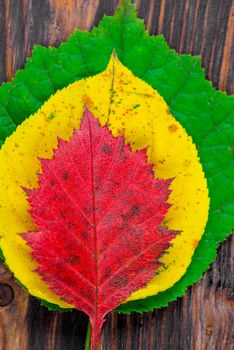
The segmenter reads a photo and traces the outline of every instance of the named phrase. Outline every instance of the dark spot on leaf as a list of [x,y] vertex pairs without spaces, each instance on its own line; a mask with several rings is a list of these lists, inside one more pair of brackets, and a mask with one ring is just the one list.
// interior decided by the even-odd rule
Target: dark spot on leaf
[[70,260],[71,264],[75,264],[79,263],[79,259],[80,260],[78,256],[73,256],[73,258],[72,256]]
[[49,120],[53,120],[55,117],[55,116],[52,112],[48,117]]
[[111,268],[109,267],[107,267],[106,270],[105,274],[105,278],[107,279],[111,276],[112,272]]
[[108,144],[104,144],[102,148],[102,153],[109,154],[111,150],[109,145]]
[[69,176],[66,172],[64,173],[63,173],[61,177],[63,177],[61,178],[65,180],[68,179]]
[[166,112],[168,114],[170,114],[170,111],[167,107]]
[[139,205],[135,204],[131,207],[131,212],[132,216],[138,216],[140,214],[140,210]]
[[85,231],[81,233],[82,238],[86,240],[88,237],[88,233],[89,232]]
[[114,287],[115,288],[119,288],[123,286],[126,286],[127,284],[127,278],[122,277],[117,275],[115,275],[110,281],[110,285]]
[[73,229],[75,228],[75,224],[74,223],[68,222],[67,226],[68,228],[68,230]]
[[178,126],[175,124],[171,124],[173,125],[168,126],[168,130],[173,133],[174,131],[175,133],[178,129]]

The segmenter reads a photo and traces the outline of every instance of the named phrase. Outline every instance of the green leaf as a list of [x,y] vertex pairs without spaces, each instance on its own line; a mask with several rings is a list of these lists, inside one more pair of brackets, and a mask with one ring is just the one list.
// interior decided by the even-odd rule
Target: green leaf
[[215,258],[217,246],[229,235],[233,226],[234,208],[233,202],[234,188],[233,138],[234,106],[234,98],[213,89],[211,83],[205,80],[204,72],[200,65],[200,58],[187,55],[179,55],[169,48],[162,36],[150,36],[145,30],[143,21],[136,18],[135,6],[124,0],[114,17],[104,17],[100,23],[98,28],[94,28],[91,33],[76,31],[65,44],[61,45],[58,49],[52,48],[47,49],[39,46],[34,49],[33,56],[27,62],[24,70],[18,72],[12,83],[4,84],[0,89],[0,145],[15,130],[16,126],[31,114],[35,112],[51,94],[75,81],[102,71],[106,66],[113,49],[115,49],[119,58],[134,74],[147,82],[162,95],[168,104],[172,113],[192,137],[198,148],[201,161],[207,178],[211,202],[209,219],[205,233],[195,252],[191,263],[185,275],[170,289],[155,296],[121,305],[117,310],[126,313],[133,311],[147,311],[159,307],[165,306],[171,301],[184,294],[186,288],[197,281]]
[[70,312],[74,309],[69,308],[69,309],[59,307],[58,305],[54,304],[42,299],[39,299],[42,306],[46,307],[48,310],[53,311],[66,312]]
[[0,247],[0,260],[4,260],[4,256],[2,251]]

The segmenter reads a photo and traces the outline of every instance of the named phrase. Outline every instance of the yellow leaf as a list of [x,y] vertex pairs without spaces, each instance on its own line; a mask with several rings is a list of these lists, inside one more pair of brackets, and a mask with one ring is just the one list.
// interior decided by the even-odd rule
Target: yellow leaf
[[70,307],[53,293],[34,271],[37,266],[30,256],[30,250],[19,234],[35,229],[32,219],[28,211],[30,209],[22,186],[31,189],[38,187],[38,174],[40,170],[40,163],[37,157],[51,158],[53,154],[53,148],[57,148],[57,136],[63,139],[69,140],[75,128],[79,128],[83,110],[85,104],[99,120],[103,126],[107,122],[114,136],[124,133],[125,141],[130,143],[133,149],[140,149],[148,146],[148,160],[155,163],[155,176],[162,178],[175,178],[171,186],[172,192],[168,201],[172,204],[164,223],[172,230],[178,230],[182,233],[174,239],[173,245],[161,259],[164,265],[146,287],[135,292],[127,300],[144,298],[169,288],[182,277],[190,263],[194,250],[202,235],[208,218],[209,200],[206,180],[198,157],[196,148],[191,138],[170,113],[169,109],[162,97],[146,83],[136,77],[125,67],[120,63],[114,53],[106,70],[98,75],[72,84],[58,92],[47,101],[38,112],[22,123],[11,137],[7,139],[0,153],[0,161],[3,165],[0,170],[0,227],[1,237],[0,244],[8,265],[18,279],[28,288],[29,292],[33,295],[64,307]]

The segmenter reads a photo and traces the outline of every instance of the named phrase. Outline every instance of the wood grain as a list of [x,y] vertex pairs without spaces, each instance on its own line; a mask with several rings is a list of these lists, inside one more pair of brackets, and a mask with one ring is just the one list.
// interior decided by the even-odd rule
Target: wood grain
[[[220,248],[217,259],[201,281],[187,290],[186,296],[170,304],[167,308],[144,314],[120,315],[113,313],[108,316],[103,332],[102,349],[125,350],[232,350],[234,336],[232,324],[234,324],[233,309],[233,241],[230,237]],[[163,33],[169,45],[177,51],[201,55],[206,74],[216,88],[226,90],[229,94],[234,92],[234,2],[230,0],[137,0],[138,15],[144,19],[148,29],[152,34]],[[103,14],[112,15],[120,1],[89,0],[0,0],[0,83],[11,79],[16,70],[23,67],[27,56],[31,54],[33,46],[37,44],[57,46],[60,42],[66,40],[75,28],[90,29],[99,22]],[[50,312],[27,294],[14,280],[10,273],[2,263],[0,267],[0,306],[0,322],[0,350],[83,350],[87,325],[87,317],[82,313],[75,311],[63,314]],[[9,290],[2,286],[6,284],[10,286]],[[15,298],[11,301],[13,291]]]

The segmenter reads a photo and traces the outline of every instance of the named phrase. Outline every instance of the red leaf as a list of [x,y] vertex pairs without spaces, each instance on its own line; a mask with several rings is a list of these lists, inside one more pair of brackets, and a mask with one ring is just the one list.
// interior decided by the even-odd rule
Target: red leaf
[[92,326],[92,349],[96,347],[100,338],[100,333],[105,315],[134,291],[144,286],[152,278],[159,266],[159,258],[169,246],[176,233],[159,226],[166,214],[169,207],[167,201],[169,192],[168,187],[171,181],[155,179],[152,164],[147,163],[146,149],[134,152],[124,142],[124,137],[114,138],[106,126],[102,127],[86,109],[80,130],[76,130],[70,142],[60,141],[52,160],[41,160],[43,173],[39,178],[40,187],[28,193],[32,216],[40,232],[27,233],[23,235],[33,250],[32,256],[39,264],[38,272],[51,289],[66,301],[89,315]]

